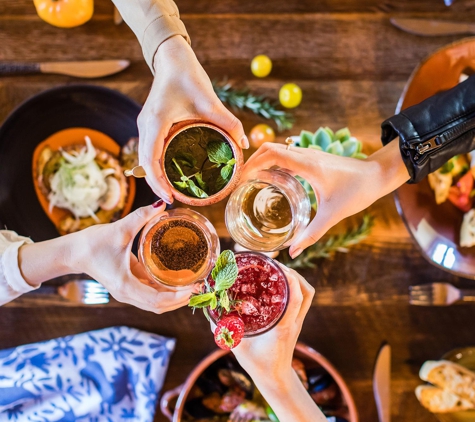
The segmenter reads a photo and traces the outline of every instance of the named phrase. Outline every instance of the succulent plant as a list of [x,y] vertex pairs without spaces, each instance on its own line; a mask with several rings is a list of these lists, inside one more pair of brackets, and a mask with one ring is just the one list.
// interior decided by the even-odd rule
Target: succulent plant
[[[298,143],[300,147],[314,149],[341,156],[362,159],[367,158],[367,155],[361,152],[362,148],[362,142],[352,136],[348,128],[343,128],[335,132],[328,127],[321,127],[314,133],[302,129],[299,138]],[[309,183],[302,178],[298,177],[309,197],[311,204],[315,211],[317,210],[317,202],[315,193]]]
[[301,147],[315,149],[329,153],[342,156],[363,159],[367,158],[367,156],[361,152],[362,142],[352,136],[348,128],[343,128],[334,133],[329,127],[321,127],[314,133],[304,130],[301,131],[299,139],[299,144]]

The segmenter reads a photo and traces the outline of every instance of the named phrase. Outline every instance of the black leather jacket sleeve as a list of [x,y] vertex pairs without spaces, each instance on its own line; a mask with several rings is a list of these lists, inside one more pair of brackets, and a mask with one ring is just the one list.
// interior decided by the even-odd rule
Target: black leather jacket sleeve
[[411,177],[408,183],[417,183],[429,174],[439,168],[452,157],[458,154],[467,153],[475,149],[475,75],[450,90],[439,93],[416,105],[406,109],[386,120],[381,124],[382,132],[381,139],[384,145],[399,136],[401,155]]

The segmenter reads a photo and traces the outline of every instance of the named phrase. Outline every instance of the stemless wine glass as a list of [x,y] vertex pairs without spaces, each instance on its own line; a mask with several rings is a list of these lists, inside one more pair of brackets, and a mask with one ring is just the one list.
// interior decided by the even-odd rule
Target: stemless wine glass
[[257,172],[254,178],[243,183],[234,191],[229,200],[226,208],[225,217],[226,226],[233,240],[247,249],[266,252],[280,250],[289,246],[293,240],[303,232],[310,220],[311,206],[309,198],[301,183],[295,178],[280,170],[270,169]]
[[139,245],[139,260],[144,266],[151,279],[166,286],[171,289],[177,290],[205,279],[211,271],[220,252],[219,238],[213,225],[202,215],[192,210],[179,208],[165,211],[149,221],[143,230]]

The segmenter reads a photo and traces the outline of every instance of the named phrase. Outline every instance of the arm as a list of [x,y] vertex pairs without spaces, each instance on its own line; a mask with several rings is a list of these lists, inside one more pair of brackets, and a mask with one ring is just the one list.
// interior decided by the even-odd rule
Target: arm
[[163,148],[163,143],[173,124],[190,119],[199,119],[213,123],[228,132],[242,148],[248,148],[249,144],[241,123],[222,103],[215,94],[210,80],[190,46],[189,39],[184,26],[179,17],[178,10],[173,0],[113,0],[125,20],[136,34],[144,52],[144,57],[155,76],[150,93],[138,118],[139,138],[139,162],[146,172],[146,180],[156,194],[168,203],[173,202],[172,192],[160,169],[159,162]]
[[[131,304],[145,310],[160,314],[187,304],[193,287],[175,292],[168,290],[149,281],[145,271],[131,251],[135,236],[147,222],[158,213],[163,211],[164,207],[156,204],[136,210],[121,220],[114,223],[93,226],[79,232],[42,242],[23,244],[7,257],[4,253],[2,261],[7,261],[8,271],[3,271],[5,279],[2,284],[2,270],[0,266],[0,304],[3,304],[25,292],[40,286],[42,282],[61,275],[86,273],[105,286],[117,300]],[[21,289],[6,290],[7,285],[21,285]]]
[[233,351],[238,361],[251,377],[259,390],[281,422],[305,421],[310,422],[325,422],[326,418],[308,393],[292,367],[293,352],[305,317],[310,307],[314,294],[314,290],[303,277],[294,271],[282,266],[289,283],[290,291],[288,308],[282,320],[271,330],[264,334],[250,338],[244,338],[241,342]]

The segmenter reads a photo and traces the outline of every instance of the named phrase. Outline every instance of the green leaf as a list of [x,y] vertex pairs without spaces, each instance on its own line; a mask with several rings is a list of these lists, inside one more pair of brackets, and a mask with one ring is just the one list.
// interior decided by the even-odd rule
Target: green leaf
[[308,148],[317,150],[322,151],[322,148],[318,145],[309,145],[309,147]]
[[208,196],[208,194],[201,189],[190,179],[188,181],[188,187],[187,185],[188,192],[196,197],[201,198],[207,198]]
[[350,139],[351,135],[351,134],[348,128],[346,127],[339,130],[335,133],[334,139],[343,142]]
[[204,308],[202,308],[204,316],[205,316],[208,322],[211,322],[210,318],[209,313],[206,307]]
[[209,306],[213,301],[213,297],[215,301],[216,300],[216,296],[215,292],[210,292],[206,293],[195,295],[191,297],[189,302],[189,306],[195,308],[204,308]]
[[216,261],[213,269],[211,273],[212,278],[216,281],[216,280],[215,276],[229,264],[234,262],[235,264],[235,257],[234,253],[230,250],[224,250],[218,257]]
[[209,308],[213,310],[216,309],[216,308],[218,304],[217,298],[215,294],[213,294],[213,296],[210,302],[209,307]]
[[357,140],[358,144],[357,153],[360,153],[362,151],[362,147],[363,145],[361,141]]
[[206,191],[207,190],[207,186],[206,182],[204,182],[202,178],[202,174],[203,173],[199,172],[194,175],[197,182],[200,188]]
[[363,153],[360,152],[356,153],[353,157],[353,158],[360,159],[366,159],[367,157],[367,155]]
[[450,173],[454,168],[454,164],[452,160],[450,160],[446,162],[439,170],[440,173],[445,174]]
[[220,291],[228,289],[233,285],[237,278],[238,274],[238,269],[237,264],[234,262],[225,266],[216,276],[216,278],[212,278],[215,280],[215,290],[219,292]]
[[192,154],[184,152],[178,152],[176,156],[175,155],[175,159],[178,164],[192,168],[196,166],[197,161],[195,157]]
[[233,170],[233,166],[231,165],[225,165],[221,170],[221,176],[225,181],[229,181],[229,180],[231,177]]
[[222,290],[224,291],[220,291],[219,296],[220,294],[220,303],[221,307],[225,309],[229,314],[230,310],[230,300],[228,294],[226,290]]
[[343,154],[343,147],[340,141],[336,141],[332,143],[331,143],[326,150],[326,152],[336,155],[342,156]]
[[332,142],[332,138],[331,137],[323,128],[319,128],[315,134],[313,138],[312,143],[321,147],[323,151],[326,151],[328,147]]
[[304,148],[305,148],[309,147],[312,143],[313,133],[310,132],[305,130],[302,130],[300,134],[300,146]]
[[214,163],[221,164],[225,164],[234,157],[231,149],[227,142],[212,141],[208,143],[207,148],[207,153],[210,161]]
[[326,128],[323,128],[330,136],[332,139],[333,140],[335,135],[333,131],[328,127],[324,127]]
[[236,160],[237,159],[233,158],[226,163],[226,164],[232,166],[236,164]]
[[185,176],[180,166],[174,157],[172,160],[177,169],[179,173],[182,177]]
[[349,139],[349,140],[342,142],[343,151],[343,155],[346,157],[353,157],[358,151],[357,152],[358,146],[358,141],[355,139]]
[[178,188],[183,189],[187,189],[188,187],[188,183],[186,182],[173,182]]

